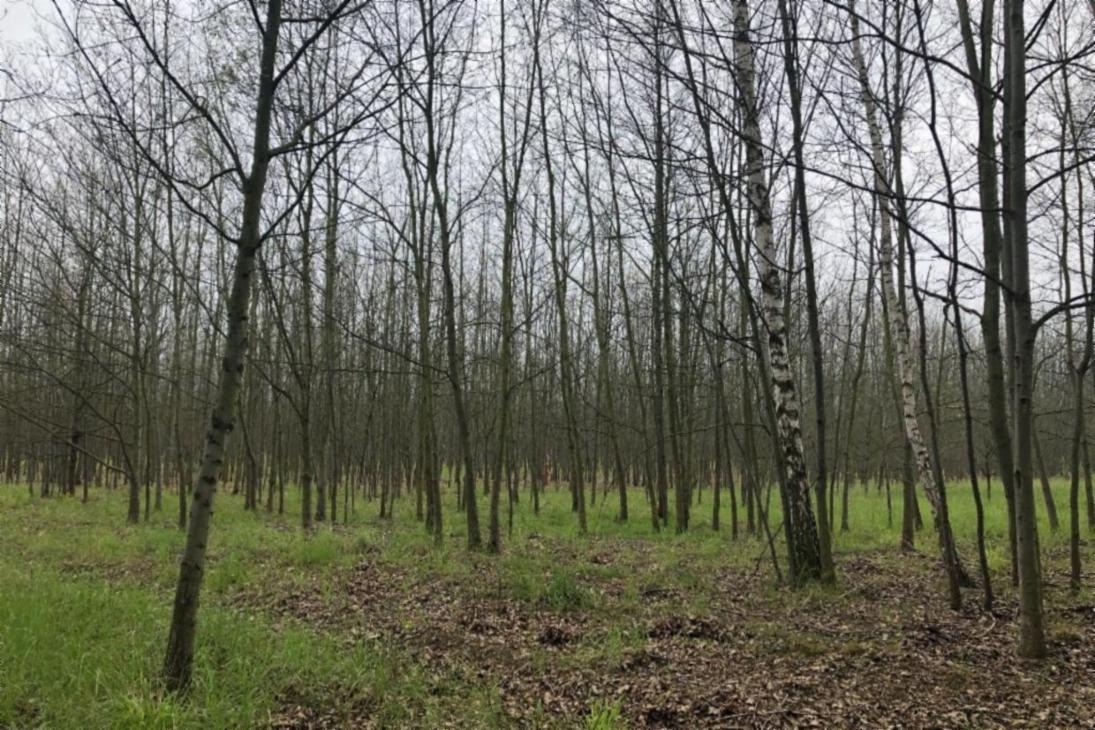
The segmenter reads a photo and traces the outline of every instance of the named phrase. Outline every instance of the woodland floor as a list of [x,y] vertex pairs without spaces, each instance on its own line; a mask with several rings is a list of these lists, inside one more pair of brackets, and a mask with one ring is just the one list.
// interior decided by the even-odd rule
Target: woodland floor
[[[948,610],[929,526],[918,534],[920,551],[905,554],[896,549],[899,511],[888,525],[884,496],[856,491],[852,501],[852,531],[836,535],[837,585],[793,591],[777,587],[763,542],[747,536],[710,530],[708,506],[696,505],[693,529],[684,535],[652,534],[641,492],[632,493],[632,522],[615,524],[613,501],[591,508],[590,536],[577,536],[565,493],[551,492],[538,517],[522,502],[501,557],[464,551],[461,515],[449,508],[446,545],[434,549],[405,502],[392,522],[375,518],[375,505],[361,504],[349,523],[302,536],[293,515],[245,514],[233,496],[218,503],[200,625],[195,688],[185,700],[162,696],[155,681],[163,646],[181,535],[170,524],[170,503],[147,524],[125,527],[122,495],[93,492],[91,501],[30,498],[24,488],[0,486],[0,727],[546,728],[993,727],[1095,727],[1095,599],[1089,588],[1076,597],[1067,592],[1065,536],[1042,529],[1052,656],[1039,664],[1015,658],[1015,601],[1007,580],[1001,498],[990,504],[988,529],[998,600],[993,615],[980,610],[980,589],[968,590],[963,611]],[[951,500],[967,566],[975,569],[968,493],[958,484]],[[1091,541],[1084,546],[1087,584],[1095,583]],[[1067,501],[1061,488],[1057,499],[1067,526]]]

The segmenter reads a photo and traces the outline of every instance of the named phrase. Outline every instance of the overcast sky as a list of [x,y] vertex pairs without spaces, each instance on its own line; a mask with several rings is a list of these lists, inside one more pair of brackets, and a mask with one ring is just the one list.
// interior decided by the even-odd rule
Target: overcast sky
[[0,0],[0,42],[5,45],[29,41],[34,37],[34,30],[38,23],[38,16],[51,9],[47,0]]

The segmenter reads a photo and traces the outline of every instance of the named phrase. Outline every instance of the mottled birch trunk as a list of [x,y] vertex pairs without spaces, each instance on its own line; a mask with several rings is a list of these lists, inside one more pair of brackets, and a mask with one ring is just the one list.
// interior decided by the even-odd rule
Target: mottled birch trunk
[[940,486],[936,480],[932,459],[921,430],[917,410],[917,398],[914,383],[914,367],[909,328],[905,312],[898,304],[893,272],[894,265],[892,219],[889,205],[892,193],[886,176],[882,137],[876,105],[870,90],[866,65],[860,39],[860,24],[853,4],[850,8],[853,57],[860,85],[860,95],[865,108],[870,139],[875,191],[880,211],[880,282],[896,357],[905,435],[913,453],[920,483],[931,506],[939,537],[953,605],[960,603],[959,570],[957,556]]
[[746,151],[747,197],[754,218],[755,239],[759,254],[763,322],[767,337],[767,348],[778,441],[785,470],[785,488],[787,512],[783,518],[789,522],[790,552],[793,560],[792,575],[796,582],[820,578],[821,560],[818,535],[810,500],[801,430],[800,407],[787,349],[783,286],[772,226],[770,192],[766,178],[755,94],[755,69],[749,30],[749,12],[746,0],[735,0],[734,54],[743,118],[743,134]]

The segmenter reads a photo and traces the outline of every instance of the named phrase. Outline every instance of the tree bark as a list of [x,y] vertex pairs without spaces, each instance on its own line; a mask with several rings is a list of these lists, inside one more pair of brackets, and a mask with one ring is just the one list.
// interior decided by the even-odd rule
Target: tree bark
[[281,21],[281,0],[269,0],[263,35],[259,87],[257,98],[251,169],[244,183],[244,205],[232,286],[227,306],[228,328],[212,416],[192,501],[186,544],[180,567],[166,653],[162,673],[167,688],[172,692],[187,689],[191,679],[199,595],[204,575],[206,552],[216,484],[221,472],[227,440],[235,421],[235,406],[242,378],[244,359],[247,349],[249,324],[247,320],[252,289],[252,277],[261,240],[260,231],[262,208],[268,165],[271,118],[274,98],[274,66]]
[[1033,486],[1032,440],[1034,428],[1033,405],[1034,360],[1036,331],[1033,321],[1030,290],[1026,174],[1026,80],[1025,55],[1026,43],[1023,0],[1006,0],[1004,30],[1004,212],[1012,264],[1011,279],[1013,361],[1015,454],[1014,465],[1015,508],[1020,608],[1020,626],[1019,655],[1029,658],[1043,658],[1046,654],[1041,583],[1041,570]]
[[854,2],[849,4],[852,39],[852,51],[860,88],[860,96],[865,109],[870,139],[875,193],[880,212],[880,282],[899,375],[902,413],[906,438],[914,454],[919,480],[932,507],[948,579],[952,608],[960,604],[959,566],[941,487],[937,482],[934,465],[921,431],[917,412],[914,368],[908,323],[904,310],[899,306],[893,275],[894,264],[892,218],[889,206],[892,193],[886,177],[883,144],[876,105],[871,90],[860,37],[860,25]]
[[755,70],[749,28],[749,10],[745,0],[734,0],[734,56],[744,122],[742,131],[746,150],[747,197],[752,213],[760,265],[759,275],[763,297],[762,318],[765,331],[778,440],[785,472],[786,508],[784,518],[790,527],[793,581],[798,583],[821,578],[823,567],[817,529],[809,497],[809,485],[803,451],[798,396],[787,349],[783,285],[772,227],[770,194],[765,172],[754,86]]

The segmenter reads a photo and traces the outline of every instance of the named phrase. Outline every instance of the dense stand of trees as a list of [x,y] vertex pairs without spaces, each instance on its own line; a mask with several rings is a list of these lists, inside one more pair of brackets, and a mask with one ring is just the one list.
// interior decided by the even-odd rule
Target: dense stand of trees
[[[590,509],[608,502],[620,520],[646,520],[652,530],[722,529],[767,540],[776,571],[794,583],[836,579],[831,543],[857,519],[848,501],[852,489],[884,489],[904,547],[937,540],[953,607],[975,582],[992,608],[982,515],[985,500],[1006,500],[1013,573],[1022,601],[1021,654],[1045,655],[1036,511],[1059,524],[1048,476],[1068,474],[1072,585],[1081,585],[1081,535],[1095,526],[1089,440],[1095,250],[1088,199],[1095,182],[1094,7],[1077,2],[808,2],[804,0],[595,0],[270,0],[245,3],[63,0],[51,11],[38,42],[6,50],[0,89],[0,462],[6,481],[41,494],[87,494],[90,486],[127,490],[129,522],[145,520],[171,496],[187,534],[165,674],[170,687],[187,685],[214,492],[221,483],[251,509],[284,512],[286,491],[297,490],[304,530],[368,509],[387,519],[403,499],[438,543],[460,522],[469,548],[502,551],[515,509],[537,511],[544,489],[568,489],[581,532]],[[948,517],[948,500],[977,502],[978,558],[961,555]],[[476,495],[489,494],[484,541]]]

